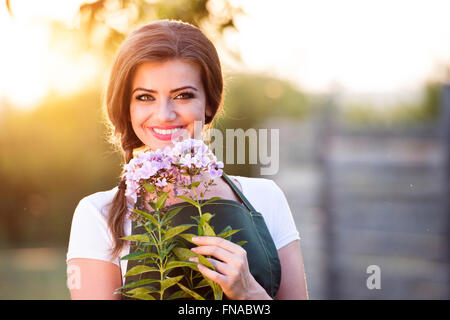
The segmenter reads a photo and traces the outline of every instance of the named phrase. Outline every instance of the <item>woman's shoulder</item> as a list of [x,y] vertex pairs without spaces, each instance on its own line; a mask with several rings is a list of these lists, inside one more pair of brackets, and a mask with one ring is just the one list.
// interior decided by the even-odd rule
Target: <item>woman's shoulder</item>
[[244,195],[250,202],[254,206],[257,211],[263,210],[266,211],[268,207],[272,207],[273,202],[276,202],[284,197],[284,194],[280,187],[271,179],[258,177],[230,176],[231,178],[235,178],[241,186],[241,190]]
[[85,258],[101,260],[112,262],[118,264],[116,260],[111,260],[110,254],[110,250],[114,242],[111,234],[108,228],[107,213],[108,204],[111,203],[117,189],[117,187],[110,190],[97,192],[83,197],[79,202],[74,212],[72,222],[66,261],[73,258]]
[[244,196],[248,199],[257,212],[261,213],[264,219],[268,229],[274,241],[276,248],[279,249],[288,243],[296,239],[300,239],[292,213],[286,197],[282,189],[274,180],[267,178],[260,178],[235,176],[242,186]]
[[270,192],[280,188],[278,186],[273,180],[267,178],[255,177],[238,176],[230,175],[230,177],[236,179],[240,183],[243,193],[253,193]]
[[101,191],[86,196],[81,199],[78,206],[88,206],[89,208],[98,212],[105,216],[107,215],[107,209],[111,203],[118,189],[117,186],[109,190]]

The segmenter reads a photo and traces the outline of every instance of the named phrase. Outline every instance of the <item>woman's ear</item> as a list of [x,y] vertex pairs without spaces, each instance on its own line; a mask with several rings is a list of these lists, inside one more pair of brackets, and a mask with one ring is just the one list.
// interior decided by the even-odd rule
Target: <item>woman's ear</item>
[[208,105],[206,105],[205,111],[205,115],[209,117],[212,117],[213,112],[212,111],[211,107]]

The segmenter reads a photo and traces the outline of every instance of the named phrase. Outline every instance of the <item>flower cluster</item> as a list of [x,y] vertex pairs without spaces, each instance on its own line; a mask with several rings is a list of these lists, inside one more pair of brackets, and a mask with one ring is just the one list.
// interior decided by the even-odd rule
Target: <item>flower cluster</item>
[[127,186],[125,195],[131,199],[136,203],[139,192],[144,192],[143,187],[146,183],[158,187],[163,188],[169,184],[172,185],[174,194],[176,195],[187,186],[198,181],[205,183],[205,187],[213,180],[222,175],[223,162],[218,161],[216,157],[208,147],[202,140],[190,139],[186,139],[175,143],[173,147],[166,146],[164,150],[158,149],[154,151],[143,152],[131,159],[129,163],[124,166],[126,185]]
[[[207,257],[193,252],[186,247],[186,243],[192,242],[192,237],[197,235],[218,236],[231,241],[231,235],[239,231],[228,226],[221,232],[216,235],[214,227],[210,222],[214,215],[210,212],[202,213],[202,207],[220,198],[215,196],[200,204],[199,196],[203,198],[209,187],[214,185],[214,180],[222,175],[223,164],[201,140],[186,139],[162,150],[138,152],[131,161],[124,166],[126,187],[125,195],[134,201],[134,209],[130,211],[129,218],[136,222],[138,227],[146,229],[120,239],[136,242],[133,252],[120,259],[137,261],[137,265],[128,270],[124,277],[140,276],[144,273],[150,277],[149,271],[156,271],[160,275],[147,279],[140,279],[118,288],[116,292],[132,298],[141,299],[172,299],[185,298],[204,299],[212,295],[213,299],[222,299],[223,292],[220,286],[200,273],[197,264],[189,259],[195,256],[202,265],[215,270]],[[192,204],[198,211],[199,215],[190,217],[197,223],[172,225],[172,219],[183,209],[165,205],[172,191],[175,197]],[[195,291],[206,286],[211,288],[208,292],[200,294]],[[173,275],[172,270],[181,268],[182,274]],[[185,233],[194,226],[198,234]],[[171,293],[177,287],[178,291]]]

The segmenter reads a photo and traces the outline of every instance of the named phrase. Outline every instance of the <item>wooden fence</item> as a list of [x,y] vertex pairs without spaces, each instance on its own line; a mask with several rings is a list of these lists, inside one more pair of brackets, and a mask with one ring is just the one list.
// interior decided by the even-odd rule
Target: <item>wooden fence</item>
[[[450,152],[450,86],[446,86],[443,113],[438,122],[432,125],[388,129],[384,128],[353,127],[334,121],[332,104],[320,121],[292,124],[281,122],[271,123],[272,128],[280,127],[280,150],[281,158],[280,173],[273,178],[285,192],[302,238],[302,246],[311,299],[449,299],[450,253],[449,191],[450,171],[449,166]],[[380,267],[380,289],[368,289],[367,279],[373,274],[367,271],[369,266]]]

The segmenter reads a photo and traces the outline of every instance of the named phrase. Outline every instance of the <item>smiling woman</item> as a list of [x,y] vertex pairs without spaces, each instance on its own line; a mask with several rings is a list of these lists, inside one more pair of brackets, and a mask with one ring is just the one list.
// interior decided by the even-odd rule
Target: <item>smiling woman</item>
[[197,64],[179,59],[172,59],[164,62],[145,62],[137,68],[132,85],[133,91],[130,103],[131,122],[134,130],[139,139],[149,146],[162,149],[172,140],[172,134],[181,129],[187,130],[190,136],[194,136],[194,121],[205,122],[205,116],[212,117],[212,109],[206,105],[206,96],[201,79],[201,73]]
[[[178,21],[161,20],[145,25],[131,33],[120,47],[112,67],[106,95],[106,105],[113,136],[122,149],[125,163],[129,163],[136,151],[144,148],[155,150],[171,146],[173,135],[183,128],[192,139],[196,134],[194,127],[199,121],[204,129],[209,126],[222,107],[223,82],[219,58],[213,45],[197,27]],[[198,269],[204,276],[220,285],[227,299],[298,299],[307,298],[307,292],[298,232],[284,194],[274,182],[269,179],[222,175],[222,179],[217,179],[206,198],[220,197],[222,202],[210,202],[216,215],[217,231],[229,225],[234,229],[242,229],[249,241],[242,247],[228,240],[216,236],[202,237],[192,240],[197,246],[191,251],[211,256],[208,261],[215,267],[214,271],[199,264]],[[108,191],[95,193],[81,200],[74,213],[67,257],[68,266],[73,270],[79,270],[81,282],[77,287],[71,287],[72,298],[114,299],[121,298],[112,292],[125,282],[125,276],[133,264],[118,258],[130,254],[131,248],[123,236],[138,235],[138,228],[127,219],[127,212],[137,204],[126,193],[125,173],[122,173],[122,181],[119,186]],[[176,216],[188,220],[192,214],[188,210]]]

